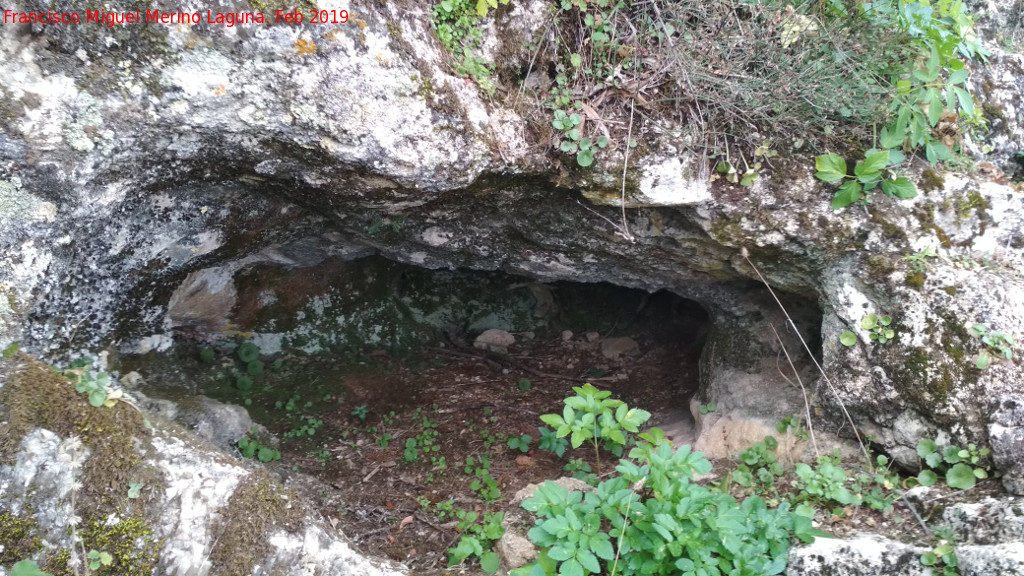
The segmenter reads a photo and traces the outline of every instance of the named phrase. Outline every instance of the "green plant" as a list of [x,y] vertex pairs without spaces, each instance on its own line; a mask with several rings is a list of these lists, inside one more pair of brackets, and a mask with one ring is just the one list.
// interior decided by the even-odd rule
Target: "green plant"
[[847,347],[851,347],[855,345],[857,341],[857,336],[851,331],[844,331],[840,336],[840,343]]
[[808,431],[802,424],[801,419],[794,415],[791,415],[784,418],[778,423],[776,428],[778,433],[783,434],[791,433],[804,442],[810,441],[810,437]]
[[415,438],[408,438],[405,443],[405,448],[403,452],[403,460],[408,463],[417,462],[419,459],[419,453]]
[[6,347],[2,352],[2,358],[10,358],[14,356],[19,349],[19,342],[13,342]]
[[917,478],[920,484],[926,486],[933,486],[939,480],[936,472],[940,473],[944,471],[947,485],[953,488],[966,490],[974,487],[977,479],[987,478],[987,466],[980,465],[990,451],[986,448],[979,449],[973,444],[969,444],[967,449],[963,449],[956,446],[950,445],[940,448],[935,441],[927,438],[919,441],[916,450],[918,455],[930,469],[922,469]]
[[778,574],[784,570],[791,536],[808,543],[821,533],[811,528],[811,519],[794,513],[786,502],[772,510],[756,495],[738,503],[732,496],[692,482],[694,475],[709,473],[711,464],[684,445],[674,451],[666,442],[650,450],[638,450],[639,461],[620,460],[616,475],[598,484],[595,493],[571,492],[553,482],[545,482],[522,506],[538,516],[527,536],[541,549],[537,562],[512,571],[517,576],[556,574],[571,576],[606,573],[626,575],[641,574],[734,574],[757,575]]
[[523,453],[527,453],[529,451],[532,440],[531,436],[527,434],[522,434],[521,436],[508,438],[506,442],[507,446],[512,450],[518,450]]
[[479,27],[481,18],[485,18],[491,8],[497,8],[499,2],[507,5],[510,0],[443,0],[432,7],[432,21],[435,33],[447,51],[455,57],[457,62],[457,72],[472,78],[489,94],[493,94],[495,88],[489,63],[475,53],[479,48],[482,37]]
[[731,475],[731,479],[737,484],[759,493],[773,495],[777,494],[775,478],[783,475],[783,467],[777,460],[775,453],[778,447],[778,441],[773,437],[767,436],[764,440],[756,443],[739,453],[740,463]]
[[143,485],[141,482],[133,481],[129,483],[129,488],[126,496],[130,499],[135,499],[139,498]]
[[589,483],[596,478],[590,465],[581,458],[571,458],[563,467],[563,471],[567,473],[573,478]]
[[458,510],[454,513],[459,520],[456,528],[462,535],[458,544],[448,550],[449,558],[449,567],[457,566],[470,557],[478,557],[483,571],[489,574],[493,574],[497,572],[499,565],[499,557],[490,549],[492,544],[503,536],[505,531],[502,524],[505,512],[484,512],[482,520],[478,522],[479,514],[475,511]]
[[244,457],[249,458],[256,458],[262,462],[266,463],[278,460],[281,458],[281,453],[273,449],[262,444],[257,440],[248,436],[246,436],[238,440],[238,447]]
[[107,552],[104,551],[90,550],[86,557],[87,562],[90,570],[97,570],[102,567],[109,567],[113,562],[113,556]]
[[934,246],[929,246],[915,253],[904,256],[902,260],[905,261],[910,262],[913,269],[917,272],[925,272],[929,264],[928,258],[938,258],[938,252]]
[[924,566],[933,568],[933,573],[939,576],[957,576],[959,573],[957,569],[958,561],[955,549],[954,532],[949,526],[941,526],[933,529],[932,533],[936,540],[936,545],[929,551],[924,553],[920,558],[920,562]]
[[520,378],[517,383],[517,388],[521,391],[529,391],[531,388],[531,381],[526,378]]
[[699,414],[704,415],[711,414],[717,410],[717,404],[713,402],[705,404],[701,404],[699,408]]
[[[826,504],[835,503],[844,506],[850,505],[859,506],[863,501],[860,495],[853,492],[846,486],[848,477],[845,469],[840,466],[839,457],[820,456],[816,467],[812,467],[804,463],[796,463],[794,470],[798,480],[794,482],[794,486],[801,492],[797,495],[799,499],[809,499],[816,503]],[[842,510],[834,510],[833,515],[843,516]]]
[[1012,360],[1012,348],[1015,339],[1009,334],[998,331],[990,331],[985,324],[976,323],[968,327],[968,331],[971,336],[980,340],[985,347],[975,356],[975,366],[979,369],[984,370],[995,360]]
[[892,322],[891,317],[886,315],[880,316],[872,313],[864,316],[861,321],[861,328],[870,332],[869,336],[870,340],[884,344],[895,338],[895,331],[889,327]]
[[91,371],[70,370],[63,372],[78,379],[75,386],[76,392],[87,395],[89,403],[92,407],[112,406],[113,402],[108,403],[108,397],[112,391],[110,387],[110,376],[105,372],[94,373]]
[[367,416],[369,412],[366,405],[361,405],[353,408],[351,414],[356,417],[361,421],[365,421]]
[[260,354],[260,350],[258,346],[250,342],[245,342],[239,346],[236,352],[239,359],[245,364],[258,360]]
[[252,390],[253,386],[252,379],[247,376],[238,376],[235,382],[235,386],[241,391],[246,392]]
[[484,500],[488,502],[494,502],[501,496],[501,492],[497,482],[490,473],[490,459],[488,455],[484,454],[476,458],[471,456],[467,456],[463,470],[468,475],[474,476],[474,478],[470,483],[470,489],[477,494]]
[[538,449],[545,450],[552,452],[559,458],[563,457],[569,442],[563,438],[559,438],[554,431],[546,426],[538,427],[539,436]]
[[215,354],[213,350],[209,347],[205,347],[200,350],[199,357],[200,361],[208,364],[213,362],[215,358]]
[[300,420],[300,425],[285,433],[284,436],[288,438],[292,438],[308,436],[312,436],[316,434],[317,430],[323,426],[323,421],[312,416],[308,416]]
[[871,203],[867,193],[880,184],[884,194],[904,199],[917,197],[916,187],[906,177],[891,175],[887,169],[904,161],[903,154],[889,150],[870,150],[865,154],[865,159],[856,163],[852,175],[847,174],[847,163],[843,158],[833,153],[817,156],[815,160],[816,178],[826,182],[834,182],[846,179],[833,198],[831,205],[832,209],[840,209],[859,201],[865,204]]
[[383,449],[387,449],[393,437],[390,433],[384,433],[375,438],[375,443]]
[[53,576],[49,573],[43,572],[35,562],[31,560],[22,560],[11,566],[10,576]]
[[249,375],[254,377],[258,376],[262,374],[264,370],[264,366],[262,362],[258,360],[254,360],[246,363],[246,370]]
[[599,448],[602,443],[616,455],[620,455],[627,442],[624,432],[638,433],[640,426],[650,418],[650,413],[640,409],[631,409],[621,401],[609,398],[612,392],[599,390],[588,383],[581,387],[573,387],[576,395],[564,399],[563,415],[550,414],[542,415],[541,420],[555,429],[555,433],[560,439],[570,435],[570,443],[574,449],[578,448],[586,441],[590,441],[594,448],[596,467],[600,474],[600,461]]

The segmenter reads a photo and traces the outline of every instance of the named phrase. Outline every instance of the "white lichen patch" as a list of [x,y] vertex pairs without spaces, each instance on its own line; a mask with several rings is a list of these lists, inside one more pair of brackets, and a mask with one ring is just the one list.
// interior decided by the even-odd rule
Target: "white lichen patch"
[[220,510],[225,507],[239,484],[250,473],[239,466],[226,463],[224,459],[205,454],[177,438],[157,435],[151,439],[157,456],[156,465],[163,471],[165,487],[162,501],[173,504],[164,507],[157,532],[166,536],[158,565],[158,572],[168,574],[206,574],[211,567],[207,558],[216,536],[213,532],[214,520],[220,517]]
[[57,209],[54,204],[40,199],[22,188],[22,182],[18,177],[7,181],[0,180],[0,221],[7,219],[15,221],[26,221],[49,222],[56,218]]
[[686,156],[674,156],[663,160],[646,163],[642,166],[638,194],[633,198],[634,204],[653,206],[683,206],[703,203],[712,199],[707,175],[702,168],[706,162],[702,159]]

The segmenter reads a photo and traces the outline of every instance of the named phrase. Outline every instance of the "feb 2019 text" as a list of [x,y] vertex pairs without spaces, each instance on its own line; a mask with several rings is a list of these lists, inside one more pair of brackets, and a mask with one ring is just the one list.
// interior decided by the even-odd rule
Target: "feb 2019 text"
[[18,12],[4,9],[3,24],[94,24],[112,27],[121,25],[149,23],[172,24],[198,24],[202,23],[221,24],[231,28],[237,24],[264,24],[268,23],[281,24],[344,24],[349,22],[348,10],[277,10],[272,19],[261,12],[215,12],[208,10],[204,14],[200,12],[178,12],[158,10],[141,10],[118,12],[99,9],[84,11],[84,15],[78,12]]

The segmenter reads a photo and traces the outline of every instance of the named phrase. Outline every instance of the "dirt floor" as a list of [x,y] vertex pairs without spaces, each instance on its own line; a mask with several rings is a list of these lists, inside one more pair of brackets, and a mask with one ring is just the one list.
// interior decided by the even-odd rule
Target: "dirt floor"
[[[538,449],[540,414],[561,413],[565,396],[573,395],[572,387],[589,382],[631,406],[652,412],[651,426],[666,425],[677,431],[689,429],[685,410],[698,382],[698,361],[708,320],[697,306],[665,292],[648,296],[639,292],[616,314],[602,312],[600,301],[590,311],[568,309],[544,334],[519,334],[506,355],[472,348],[470,335],[439,335],[437,344],[398,358],[383,350],[365,349],[332,356],[286,352],[261,359],[267,367],[248,390],[239,390],[235,380],[245,367],[229,349],[216,349],[213,363],[198,361],[198,348],[183,348],[172,361],[177,383],[148,377],[150,383],[246,406],[254,420],[280,441],[267,440],[282,456],[268,465],[303,488],[327,523],[344,533],[361,551],[402,561],[418,574],[436,574],[448,568],[447,551],[460,540],[456,511],[499,512],[507,510],[511,497],[527,484],[565,476],[611,472],[617,458],[602,453],[602,470],[597,471],[593,452],[583,447],[560,456]],[[637,348],[610,359],[601,347],[608,337],[631,338]],[[149,374],[166,371],[128,360],[125,367]],[[523,439],[524,434],[531,436],[525,450],[508,446],[509,438]],[[472,561],[461,569],[475,570]]]

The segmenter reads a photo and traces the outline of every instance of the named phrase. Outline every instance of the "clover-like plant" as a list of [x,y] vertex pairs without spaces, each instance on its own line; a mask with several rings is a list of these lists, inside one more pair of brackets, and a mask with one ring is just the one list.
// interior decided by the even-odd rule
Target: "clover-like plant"
[[918,455],[923,459],[925,464],[930,469],[923,469],[916,478],[922,486],[933,486],[939,478],[936,472],[945,472],[946,483],[951,487],[965,490],[974,487],[977,479],[988,478],[986,469],[980,465],[989,452],[987,448],[978,449],[975,444],[969,444],[966,450],[951,444],[940,449],[935,441],[927,438],[919,442],[916,449]]
[[880,316],[872,313],[864,316],[861,321],[861,328],[869,332],[869,338],[874,341],[884,344],[895,338],[895,331],[890,326],[892,322],[892,318],[886,315]]
[[1012,335],[998,331],[990,331],[985,324],[975,323],[968,328],[969,334],[983,343],[984,347],[975,358],[975,366],[979,369],[984,370],[995,360],[1012,360],[1012,348],[1014,341]]
[[242,343],[237,350],[237,355],[242,362],[246,364],[258,360],[260,354],[260,350],[258,346],[250,342]]

